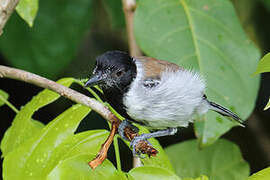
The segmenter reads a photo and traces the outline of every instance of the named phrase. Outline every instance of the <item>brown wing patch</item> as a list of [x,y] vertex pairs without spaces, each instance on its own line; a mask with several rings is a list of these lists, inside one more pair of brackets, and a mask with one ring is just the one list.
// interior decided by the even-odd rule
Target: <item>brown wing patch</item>
[[143,56],[139,56],[141,57],[137,57],[134,59],[141,61],[139,62],[143,63],[145,75],[145,78],[153,78],[158,79],[160,78],[160,74],[165,71],[177,71],[181,69],[183,69],[182,68],[178,66],[178,65],[167,61],[155,59],[155,58]]

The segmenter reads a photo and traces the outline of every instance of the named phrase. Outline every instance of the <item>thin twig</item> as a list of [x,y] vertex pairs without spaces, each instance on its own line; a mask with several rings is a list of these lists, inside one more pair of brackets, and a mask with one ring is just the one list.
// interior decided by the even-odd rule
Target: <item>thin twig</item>
[[12,13],[19,2],[19,0],[0,0],[0,36],[3,32],[3,29],[7,21]]
[[127,34],[128,38],[129,50],[131,56],[138,56],[142,55],[142,53],[139,48],[136,42],[134,34],[134,14],[136,7],[136,0],[122,0],[123,8],[125,16],[126,24]]

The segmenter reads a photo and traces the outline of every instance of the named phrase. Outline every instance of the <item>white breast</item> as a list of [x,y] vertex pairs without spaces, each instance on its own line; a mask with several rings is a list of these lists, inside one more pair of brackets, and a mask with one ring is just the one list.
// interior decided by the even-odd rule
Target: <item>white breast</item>
[[176,72],[172,72],[168,71],[164,72],[161,76],[160,82],[157,86],[152,88],[148,88],[143,85],[144,80],[143,75],[143,69],[142,65],[139,61],[135,61],[137,68],[137,77],[132,83],[129,91],[125,94],[124,103],[126,110],[130,117],[136,120],[141,122],[146,123],[149,128],[157,129],[161,129],[169,127],[183,127],[188,126],[189,122],[192,121],[192,116],[196,114],[199,108],[204,113],[209,109],[206,107],[201,107],[205,105],[203,98],[205,88],[205,84],[203,80],[198,73],[193,72],[188,70],[180,70]]

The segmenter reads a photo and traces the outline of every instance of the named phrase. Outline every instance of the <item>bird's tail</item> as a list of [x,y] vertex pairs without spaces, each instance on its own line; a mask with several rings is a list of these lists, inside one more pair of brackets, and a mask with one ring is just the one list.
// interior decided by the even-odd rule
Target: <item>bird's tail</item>
[[238,116],[234,113],[228,109],[220,105],[213,102],[207,100],[210,106],[210,109],[215,111],[224,116],[230,117],[232,118],[239,123],[240,126],[244,127],[243,120]]

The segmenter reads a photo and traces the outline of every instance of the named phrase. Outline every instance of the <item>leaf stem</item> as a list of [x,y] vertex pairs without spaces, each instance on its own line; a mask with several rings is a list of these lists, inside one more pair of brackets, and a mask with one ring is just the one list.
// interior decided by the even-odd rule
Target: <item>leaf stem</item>
[[2,101],[10,108],[16,113],[20,112],[19,111],[18,109],[7,100],[1,96],[0,97],[1,102]]
[[118,140],[118,136],[116,135],[114,138],[114,142],[113,140],[114,146],[116,159],[117,167],[118,171],[122,172],[121,167],[121,162],[119,148]]

